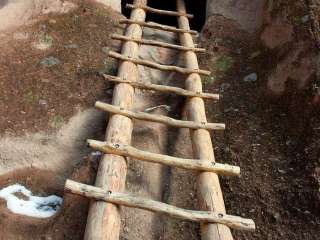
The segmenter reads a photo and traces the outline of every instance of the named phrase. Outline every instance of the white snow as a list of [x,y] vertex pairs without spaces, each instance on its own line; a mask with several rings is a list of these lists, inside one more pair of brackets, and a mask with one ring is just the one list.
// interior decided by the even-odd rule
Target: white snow
[[[6,200],[7,204],[7,208],[14,213],[27,216],[39,218],[47,218],[53,216],[57,211],[60,207],[62,203],[62,198],[55,195],[52,195],[47,197],[43,197],[33,196],[32,192],[23,186],[19,184],[15,184],[4,188],[0,190],[0,197]],[[28,200],[22,199],[18,197],[13,193],[20,193],[24,195]]]

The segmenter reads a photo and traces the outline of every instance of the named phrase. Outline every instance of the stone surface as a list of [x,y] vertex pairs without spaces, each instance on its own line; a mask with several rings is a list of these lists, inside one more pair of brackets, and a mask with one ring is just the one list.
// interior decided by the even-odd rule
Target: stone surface
[[121,0],[95,0],[96,2],[101,3],[112,8],[113,9],[119,12],[121,12]]
[[55,65],[60,64],[61,62],[60,60],[52,56],[48,56],[50,57],[47,57],[43,59],[40,61],[41,65],[45,66],[46,67],[51,67]]
[[267,85],[269,90],[275,94],[280,95],[285,91],[287,86],[290,80],[297,87],[295,88],[301,89],[306,86],[310,77],[316,73],[316,64],[312,56],[308,55],[301,57],[301,54],[305,52],[306,50],[304,45],[306,45],[303,41],[295,45],[280,62],[278,62],[273,72],[269,75]]
[[[159,64],[176,65],[178,66],[180,61],[177,57],[178,56],[178,52],[170,49],[150,46],[146,45],[140,45],[139,58],[159,63]],[[177,74],[173,72],[169,71],[162,71],[139,65],[138,67],[140,71],[140,78],[139,76],[140,81],[156,83],[167,84],[175,78],[177,78]],[[176,43],[176,35],[172,33],[163,31],[145,28],[142,36],[146,39],[156,40],[169,43]]]
[[289,42],[293,40],[293,26],[290,24],[282,20],[278,19],[278,20],[273,21],[267,26],[266,27],[261,35],[261,39],[265,46],[266,46],[271,49],[275,48]]
[[[5,31],[30,23],[37,18],[47,14],[54,13],[66,13],[76,8],[77,6],[72,0],[68,1],[64,0],[0,0],[0,16],[1,22],[0,27],[0,31]],[[121,0],[95,0],[95,1],[111,8],[118,12],[121,12]]]
[[65,13],[75,8],[76,6],[75,4],[69,1],[55,0],[26,0],[22,1],[12,0],[4,1],[0,9],[0,16],[1,22],[0,27],[0,31],[8,30],[8,29],[20,26],[28,23],[37,17],[41,15],[52,13]]
[[206,17],[208,18],[214,15],[221,15],[227,18],[234,20],[241,25],[242,29],[252,32],[258,29],[262,24],[262,20],[263,8],[265,4],[266,0],[208,0],[207,3]]
[[246,76],[245,76],[243,80],[245,81],[243,82],[253,82],[257,81],[258,78],[257,73],[252,73],[250,74]]

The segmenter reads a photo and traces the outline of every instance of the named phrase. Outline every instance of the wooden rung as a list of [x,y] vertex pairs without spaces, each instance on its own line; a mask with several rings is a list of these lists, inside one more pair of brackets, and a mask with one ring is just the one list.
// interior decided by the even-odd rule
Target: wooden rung
[[167,71],[173,71],[178,72],[184,74],[190,74],[194,73],[201,74],[208,76],[212,73],[209,71],[198,69],[191,69],[174,66],[168,65],[159,64],[151,61],[138,59],[139,58],[132,58],[128,56],[125,56],[113,51],[109,51],[108,56],[125,61],[129,61],[134,63],[137,64],[153,68],[160,70]]
[[121,35],[117,34],[112,34],[111,37],[113,39],[125,41],[132,41],[141,44],[155,46],[167,48],[184,51],[190,51],[203,53],[207,51],[203,48],[197,48],[187,47],[179,45],[171,44],[159,41],[144,39],[137,39]]
[[218,223],[226,225],[233,229],[242,230],[248,230],[252,231],[255,230],[255,224],[252,219],[248,219],[237,216],[228,215],[223,213],[212,212],[208,211],[204,211],[188,210],[176,207],[168,204],[153,200],[145,198],[140,197],[136,197],[131,194],[108,191],[104,190],[101,188],[96,187],[76,182],[68,179],[66,183],[64,188],[66,192],[69,192],[97,200],[111,203],[128,207],[142,209],[150,211],[165,214],[177,218],[185,220],[203,223],[207,222],[214,223]]
[[153,153],[148,152],[137,149],[129,145],[125,145],[116,143],[104,142],[93,140],[88,140],[88,145],[94,149],[100,151],[104,153],[117,155],[129,157],[137,159],[148,162],[164,164],[170,166],[172,166],[185,169],[203,171],[214,172],[222,175],[229,176],[240,176],[240,169],[238,166],[234,166],[226,164],[222,164],[210,161],[195,159],[176,158],[171,156]]
[[198,32],[193,30],[189,30],[181,29],[170,26],[160,24],[156,23],[137,21],[129,19],[123,19],[118,22],[121,24],[137,24],[144,27],[152,28],[161,30],[166,31],[178,33],[188,33],[194,35],[198,35]]
[[133,112],[120,107],[105,103],[97,101],[94,106],[97,107],[97,108],[111,113],[116,114],[122,115],[127,117],[142,120],[156,122],[165,124],[170,126],[177,127],[195,129],[218,130],[224,130],[225,128],[225,124],[219,123],[213,123],[201,122],[203,123],[189,121],[177,120],[166,116],[151,114],[143,112]]
[[172,93],[183,96],[190,97],[198,97],[208,99],[219,100],[219,94],[215,94],[199,92],[194,92],[186,90],[182,88],[154,84],[150,83],[136,82],[132,81],[124,80],[118,77],[109,75],[103,74],[104,78],[108,80],[109,81],[119,83],[126,83],[136,88],[151,90],[163,92]]
[[184,16],[189,18],[193,18],[194,16],[191,14],[180,13],[175,11],[162,10],[153,8],[148,6],[136,4],[126,4],[126,8],[134,9],[139,8],[144,10],[150,12],[162,15],[174,16],[178,17],[179,16]]

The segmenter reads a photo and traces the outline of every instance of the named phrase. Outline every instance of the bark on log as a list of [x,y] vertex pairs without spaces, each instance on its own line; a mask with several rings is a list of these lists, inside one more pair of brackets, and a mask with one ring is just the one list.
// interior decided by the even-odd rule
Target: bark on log
[[[119,208],[113,204],[100,201],[93,201],[90,206],[84,240],[118,240],[121,226],[121,220]],[[101,160],[99,166],[96,179],[95,186],[113,191],[123,192],[125,189],[125,182],[127,170],[126,161],[123,157],[115,155],[104,155]],[[123,143],[124,144],[130,144],[132,131],[132,123],[131,119],[124,116],[116,114],[110,117],[106,133],[106,141]],[[133,101],[134,89],[131,85],[124,83],[119,83],[114,87],[112,104],[128,109],[131,109]],[[138,70],[136,65],[130,61],[124,61],[119,64],[118,73],[118,77],[127,79],[130,81],[137,81]],[[122,49],[122,54],[137,57],[139,48],[137,42],[128,41],[123,44]],[[132,38],[141,39],[142,33],[141,25],[131,24],[127,26],[125,35]],[[144,9],[135,8],[131,13],[131,19],[135,21],[144,21],[146,16]],[[135,0],[133,4],[146,5],[147,0]]]
[[189,18],[193,18],[194,16],[191,14],[185,14],[174,11],[170,11],[166,10],[156,9],[148,6],[144,6],[132,4],[126,4],[126,8],[134,9],[136,8],[140,8],[144,9],[144,10],[149,12],[154,13],[161,15],[176,16],[185,16]]
[[105,103],[98,101],[95,103],[95,107],[102,110],[115,114],[117,114],[125,116],[129,118],[131,118],[148,121],[156,122],[165,124],[169,126],[183,128],[199,129],[214,130],[224,130],[225,128],[225,124],[219,123],[196,122],[179,120],[171,118],[166,116],[158,115],[142,112],[133,112],[120,107]]
[[160,30],[172,32],[179,33],[189,33],[193,35],[198,35],[198,32],[193,30],[187,29],[189,30],[183,29],[181,29],[170,26],[160,24],[156,23],[151,23],[149,22],[147,23],[143,21],[138,21],[130,19],[124,19],[119,21],[120,24],[137,24],[143,27],[146,27]]
[[200,92],[194,92],[186,90],[182,88],[174,87],[170,86],[160,85],[149,83],[139,82],[135,82],[124,80],[114,76],[103,74],[104,78],[109,81],[119,83],[127,83],[136,88],[140,88],[141,89],[157,91],[162,92],[171,93],[182,96],[189,97],[199,97],[207,99],[218,100],[219,100],[219,94],[206,93]]
[[110,191],[80,183],[71,180],[67,180],[65,186],[65,190],[72,193],[102,201],[105,201],[111,203],[150,211],[169,215],[169,216],[185,220],[199,222],[212,222],[224,224],[229,226],[234,229],[241,230],[254,230],[255,226],[254,222],[250,219],[246,219],[241,217],[223,214],[224,213],[219,213],[207,211],[200,211],[188,210],[180,208],[164,203],[145,198],[132,196],[131,194],[121,193]]
[[193,69],[189,69],[176,66],[159,64],[158,63],[146,60],[142,60],[137,58],[134,58],[129,55],[124,55],[113,51],[109,51],[108,56],[118,59],[122,61],[130,61],[133,63],[153,68],[160,70],[167,71],[174,71],[183,74],[188,74],[195,73],[202,74],[208,76],[212,73],[211,72],[206,70],[202,70],[197,68]]
[[[225,213],[225,207],[222,193],[219,181],[218,175],[214,173],[203,172],[198,175],[197,183],[198,197],[201,209]],[[195,158],[210,161],[215,161],[214,151],[211,140],[210,134],[207,130],[198,129],[200,130],[190,131]],[[201,236],[202,240],[232,240],[233,238],[230,230],[228,226],[221,224],[201,224]],[[185,107],[188,120],[200,122],[206,121],[205,105],[202,99],[197,97],[188,99]],[[202,83],[199,74],[190,74],[187,78],[185,84],[187,90],[194,91],[202,91]],[[192,69],[199,67],[197,57],[195,53],[191,51],[183,53],[184,56],[186,67]],[[192,36],[187,33],[183,34],[179,34],[181,45],[188,47],[194,47]],[[178,19],[178,26],[182,29],[190,29],[188,18],[181,16]],[[185,4],[183,0],[177,0],[177,8],[179,12],[186,13]]]
[[144,39],[136,39],[132,38],[117,34],[115,34],[111,35],[112,40],[113,39],[125,41],[134,41],[140,44],[155,46],[166,48],[168,48],[183,51],[191,51],[203,53],[206,52],[205,48],[191,48],[179,45],[166,43],[164,42],[152,40]]
[[94,140],[87,140],[89,146],[94,149],[108,154],[112,154],[124,156],[148,162],[163,164],[180,168],[192,170],[214,172],[221,175],[230,176],[240,176],[240,169],[238,166],[234,166],[226,164],[222,164],[208,161],[201,161],[197,159],[193,159],[179,158],[166,155],[159,154],[143,151],[133,147],[129,145],[114,143],[103,142]]

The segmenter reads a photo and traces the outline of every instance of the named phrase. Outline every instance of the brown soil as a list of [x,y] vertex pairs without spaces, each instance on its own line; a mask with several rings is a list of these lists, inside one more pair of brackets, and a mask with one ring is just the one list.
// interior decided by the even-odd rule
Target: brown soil
[[[82,107],[92,106],[96,99],[105,95],[107,84],[97,73],[102,72],[112,72],[114,66],[102,48],[106,49],[115,44],[110,38],[110,33],[118,31],[115,23],[120,16],[107,8],[83,2],[77,10],[65,15],[52,15],[32,26],[19,29],[12,33],[8,33],[5,37],[0,39],[1,43],[0,50],[0,133],[8,133],[16,135],[27,132],[36,132],[50,128],[54,130],[62,126],[64,122]],[[61,62],[49,68],[40,64],[43,59],[51,56],[56,58]],[[40,41],[53,46],[46,50],[35,49],[34,44]],[[27,39],[15,39],[19,34],[26,35]]]
[[[267,88],[267,76],[277,62],[277,53],[279,49],[274,51],[264,48],[256,38],[240,31],[237,24],[221,17],[214,17],[204,30],[204,38],[203,45],[211,50],[208,55],[204,57],[202,62],[214,71],[216,78],[206,80],[206,90],[213,91],[219,91],[223,96],[220,106],[207,105],[208,113],[212,119],[224,121],[228,127],[223,136],[214,136],[216,144],[216,153],[218,161],[239,165],[243,171],[240,178],[222,179],[223,192],[225,196],[226,208],[229,213],[252,218],[256,222],[257,230],[253,233],[234,231],[235,239],[318,239],[320,234],[319,175],[317,175],[320,164],[319,159],[319,105],[313,105],[314,93],[312,86],[318,81],[314,75],[301,90],[298,82],[288,81],[285,92],[281,97],[273,95]],[[306,30],[296,29],[294,41],[299,41],[307,36]],[[310,46],[308,51],[304,51],[304,56],[317,51],[312,41],[306,41],[305,46]],[[244,77],[251,73],[257,73],[258,79],[253,82],[245,82]],[[282,56],[294,48],[295,44],[288,44],[282,51]]]

